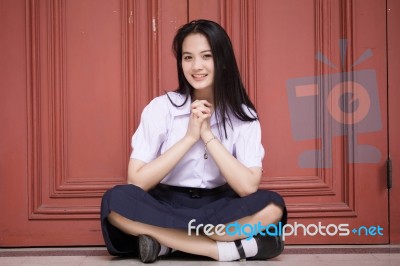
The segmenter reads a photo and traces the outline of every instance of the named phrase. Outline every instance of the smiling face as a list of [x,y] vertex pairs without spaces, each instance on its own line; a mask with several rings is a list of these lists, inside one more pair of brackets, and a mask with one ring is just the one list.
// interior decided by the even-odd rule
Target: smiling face
[[195,89],[194,93],[207,94],[212,94],[214,79],[214,62],[212,52],[208,41],[204,35],[198,33],[194,33],[187,36],[184,40],[182,46],[182,67],[184,75],[189,84]]

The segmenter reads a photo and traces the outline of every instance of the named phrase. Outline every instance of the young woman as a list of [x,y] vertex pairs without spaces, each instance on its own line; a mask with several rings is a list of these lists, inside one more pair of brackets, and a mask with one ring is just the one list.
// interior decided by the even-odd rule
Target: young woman
[[[275,192],[258,189],[261,176],[264,151],[261,141],[261,131],[256,110],[247,95],[241,80],[230,39],[222,27],[213,21],[197,20],[184,25],[178,30],[173,42],[173,48],[177,61],[179,85],[177,90],[156,98],[144,109],[139,126],[132,139],[132,152],[128,169],[128,185],[118,185],[105,193],[102,203],[101,216],[103,234],[109,254],[120,256],[139,256],[143,262],[153,262],[160,256],[169,254],[173,250],[205,256],[221,261],[231,261],[241,259],[268,259],[278,255],[284,250],[280,236],[265,230],[252,237],[248,237],[253,225],[260,225],[264,229],[279,222],[286,223],[286,209],[283,199]],[[247,225],[248,230],[240,231],[238,225]]]

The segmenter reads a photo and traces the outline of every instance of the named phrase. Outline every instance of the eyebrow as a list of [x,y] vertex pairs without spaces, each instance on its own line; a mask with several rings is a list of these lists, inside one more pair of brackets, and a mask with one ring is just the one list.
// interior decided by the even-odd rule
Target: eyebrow
[[[212,52],[211,50],[203,50],[205,51],[201,51],[200,53]],[[184,52],[181,53],[183,54],[192,54],[192,53],[184,51]]]

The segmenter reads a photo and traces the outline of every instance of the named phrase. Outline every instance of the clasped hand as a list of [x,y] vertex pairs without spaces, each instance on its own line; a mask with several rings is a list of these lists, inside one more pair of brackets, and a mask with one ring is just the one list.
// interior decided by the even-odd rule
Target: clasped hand
[[195,100],[191,105],[191,113],[190,117],[187,131],[186,135],[192,138],[195,142],[201,138],[205,140],[207,135],[212,135],[210,124],[210,118],[212,114],[212,104],[205,100]]

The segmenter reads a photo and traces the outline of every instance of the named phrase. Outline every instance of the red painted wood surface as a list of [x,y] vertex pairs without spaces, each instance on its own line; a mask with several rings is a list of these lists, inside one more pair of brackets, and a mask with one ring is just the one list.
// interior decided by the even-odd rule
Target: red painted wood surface
[[388,74],[389,114],[389,153],[390,157],[393,162],[393,177],[392,186],[389,199],[390,203],[390,243],[400,243],[400,211],[397,203],[400,202],[400,178],[399,180],[400,166],[399,162],[400,158],[400,118],[399,120],[400,108],[399,100],[400,98],[400,76],[398,75],[400,67],[400,36],[397,34],[400,23],[400,2],[395,0],[389,0],[387,13],[388,29]]

